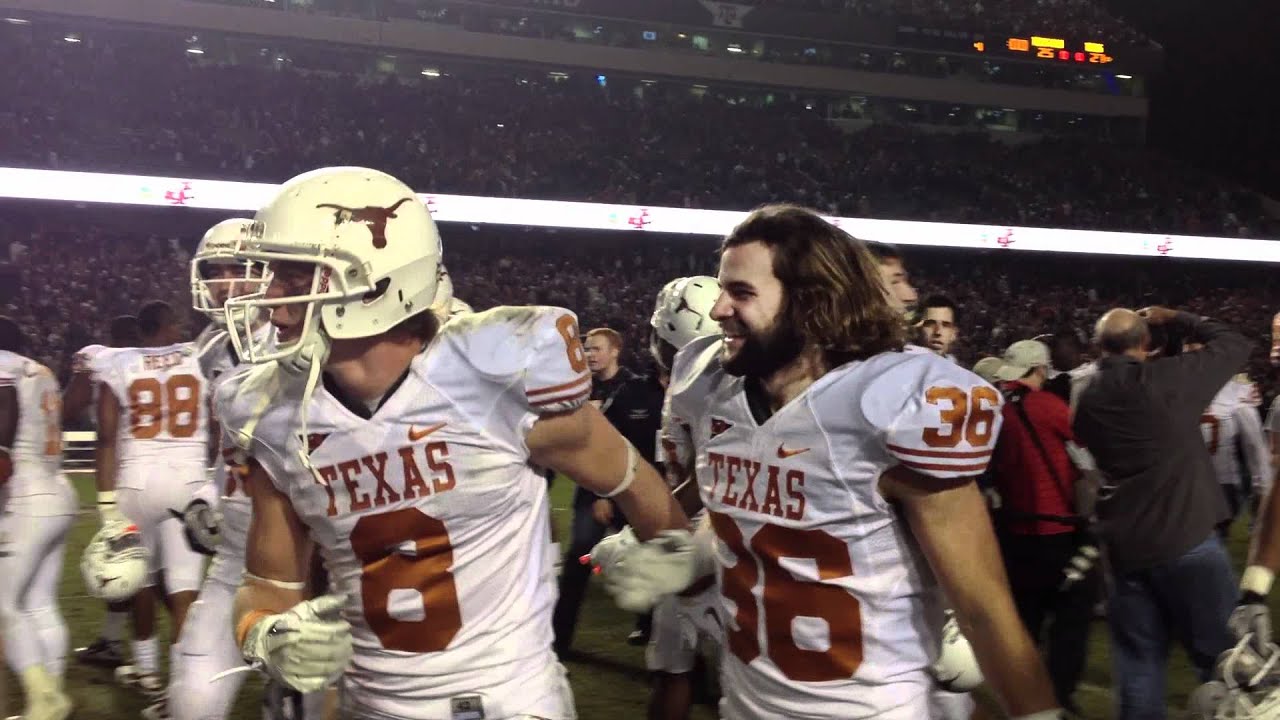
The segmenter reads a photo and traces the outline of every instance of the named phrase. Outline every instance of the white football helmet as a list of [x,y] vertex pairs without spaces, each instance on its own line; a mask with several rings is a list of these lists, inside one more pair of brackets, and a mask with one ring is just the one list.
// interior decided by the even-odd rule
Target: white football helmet
[[453,298],[454,289],[451,277],[445,266],[442,263],[439,267],[436,290],[431,304],[432,310],[444,316],[448,315],[447,310]]
[[939,685],[947,691],[960,693],[972,691],[983,683],[984,678],[971,645],[962,633],[954,616],[949,614],[942,633],[942,641],[938,659],[931,668],[931,672]]
[[[235,256],[244,259],[270,263],[304,263],[315,267],[309,293],[271,299],[266,291],[231,299],[226,303],[227,319],[237,353],[247,361],[258,363],[295,357],[322,364],[329,340],[367,337],[386,332],[410,316],[430,310],[437,289],[441,249],[440,237],[428,209],[408,186],[390,175],[366,168],[336,167],[311,171],[287,181],[276,196],[255,215],[253,227],[241,239]],[[266,317],[275,306],[306,305],[298,339],[288,343],[255,341],[251,325],[245,319],[260,310]]]
[[719,324],[710,317],[711,309],[722,291],[718,279],[707,276],[693,276],[670,281],[659,293],[651,320],[650,350],[655,359],[664,369],[668,369],[669,357],[674,351],[663,352],[662,341],[677,350],[698,337],[721,333]]
[[91,596],[109,602],[118,602],[130,599],[143,588],[148,586],[150,558],[139,531],[135,525],[122,522],[111,522],[103,525],[91,540],[82,555],[81,570],[86,589]]
[[[235,257],[235,253],[242,237],[254,227],[251,219],[234,218],[219,222],[209,229],[201,239],[190,264],[190,280],[193,308],[207,317],[220,328],[227,325],[227,314],[223,307],[225,300],[236,295],[250,294],[263,291],[269,281],[264,264]],[[213,273],[213,266],[236,266],[236,273]]]

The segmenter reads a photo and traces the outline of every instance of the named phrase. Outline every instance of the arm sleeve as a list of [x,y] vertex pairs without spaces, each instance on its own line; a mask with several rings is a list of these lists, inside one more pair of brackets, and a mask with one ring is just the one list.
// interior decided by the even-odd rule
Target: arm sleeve
[[1199,318],[1188,313],[1178,313],[1177,322],[1187,330],[1191,338],[1204,343],[1203,350],[1155,361],[1157,372],[1163,383],[1156,390],[1180,399],[1179,405],[1189,412],[1201,413],[1209,404],[1225,384],[1237,373],[1247,360],[1251,349],[1249,341],[1241,334],[1223,323],[1207,318]]
[[1270,450],[1264,437],[1258,414],[1254,407],[1247,405],[1241,405],[1236,410],[1235,414],[1239,425],[1246,463],[1253,483],[1253,487],[1258,489],[1259,494],[1265,493],[1271,482],[1271,463]]
[[910,388],[885,432],[886,450],[898,463],[919,474],[939,478],[954,478],[980,475],[987,469],[1000,430],[1002,397],[995,389],[977,376],[955,365],[924,355],[916,363],[925,364],[906,373],[907,368],[899,368],[880,379],[867,391],[872,394],[885,395],[891,404],[894,397],[902,399],[904,387]]

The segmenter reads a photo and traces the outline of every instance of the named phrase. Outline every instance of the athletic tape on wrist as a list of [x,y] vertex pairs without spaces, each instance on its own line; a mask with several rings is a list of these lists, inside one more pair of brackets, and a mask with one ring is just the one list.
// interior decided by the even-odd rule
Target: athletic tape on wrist
[[611,491],[606,494],[598,494],[599,497],[606,498],[612,498],[626,491],[634,481],[638,463],[638,453],[632,444],[628,440],[627,445],[627,466],[623,480]]
[[1243,592],[1256,594],[1263,597],[1268,595],[1273,584],[1274,578],[1274,572],[1267,568],[1259,565],[1251,565],[1245,570],[1239,587]]
[[272,613],[262,610],[250,610],[236,623],[235,635],[238,647],[242,648],[249,633],[256,624],[263,619],[272,615]]
[[99,491],[97,494],[97,505],[101,506],[104,505],[116,505],[116,493],[113,491]]
[[294,591],[303,591],[307,589],[308,585],[305,581],[295,582],[282,581],[261,577],[249,572],[246,570],[243,575],[244,579],[260,583],[280,589]]

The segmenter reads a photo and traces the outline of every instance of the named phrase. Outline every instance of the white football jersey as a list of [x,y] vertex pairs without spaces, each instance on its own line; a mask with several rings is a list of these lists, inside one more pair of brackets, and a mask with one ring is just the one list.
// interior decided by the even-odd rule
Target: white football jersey
[[112,349],[100,344],[92,344],[83,348],[72,356],[72,374],[88,373],[90,377],[91,393],[91,402],[87,414],[90,425],[96,426],[97,419],[95,409],[97,405],[99,389],[98,379],[92,375],[96,359]]
[[1256,386],[1246,378],[1236,377],[1226,383],[1212,401],[1201,417],[1200,426],[1220,484],[1239,485],[1241,481],[1241,470],[1236,449],[1237,440],[1242,444],[1246,464],[1255,488],[1267,488],[1270,483],[1270,452],[1263,435],[1260,417],[1257,409],[1261,402]]
[[[344,617],[351,623],[355,654],[343,681],[346,700],[367,714],[411,719],[453,717],[454,704],[481,694],[485,717],[535,716],[556,719],[574,716],[553,652],[550,618],[557,593],[546,550],[549,518],[546,479],[531,465],[525,438],[541,414],[577,408],[588,400],[592,383],[573,313],[558,308],[506,307],[451,319],[412,364],[403,380],[372,413],[353,410],[323,385],[311,396],[305,439],[298,417],[304,379],[263,366],[239,372],[218,386],[216,405],[225,437],[262,465],[310,531],[326,562],[333,591],[347,595]],[[306,442],[314,474],[301,464],[302,443]]]
[[[13,474],[9,482],[2,486],[10,509],[26,509],[49,501],[51,495],[64,496],[67,484],[61,473],[62,455],[61,398],[59,384],[49,369],[32,359],[7,351],[0,351],[0,388],[15,387],[18,406],[18,423],[10,455],[13,463]],[[0,501],[0,508],[7,504]]]
[[[232,585],[238,584],[243,568],[243,561],[251,515],[251,501],[242,484],[247,468],[237,462],[222,445],[220,435],[220,456],[226,460],[214,468],[214,487],[208,491],[214,498],[205,497],[211,504],[215,498],[222,514],[221,532],[222,540],[218,548],[218,558],[210,568],[210,573],[216,575],[218,579]],[[204,332],[197,341],[199,365],[212,395],[220,381],[233,376],[235,369],[245,367],[235,352],[228,333],[223,329],[206,336]],[[269,330],[270,326],[264,326],[261,332]]]
[[119,460],[121,465],[142,464],[160,458],[175,462],[206,463],[208,450],[208,406],[207,383],[192,342],[162,347],[116,349],[99,355],[92,363],[92,370],[97,380],[110,389],[120,404],[119,441]]
[[938,651],[942,620],[940,591],[907,526],[878,490],[879,477],[897,464],[929,477],[948,478],[975,476],[986,469],[1000,429],[1001,394],[977,376],[932,353],[890,352],[834,369],[761,424],[750,412],[742,378],[730,376],[719,367],[720,338],[694,340],[677,355],[670,387],[670,413],[690,426],[695,470],[701,496],[716,532],[719,583],[727,646],[723,671],[727,716],[750,718],[885,718],[917,720],[928,715],[929,668]]

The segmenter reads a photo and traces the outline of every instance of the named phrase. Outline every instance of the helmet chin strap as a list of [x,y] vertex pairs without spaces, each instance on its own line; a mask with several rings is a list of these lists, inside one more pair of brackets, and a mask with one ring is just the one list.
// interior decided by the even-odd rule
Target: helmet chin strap
[[301,463],[321,485],[327,485],[310,460],[309,427],[309,410],[310,400],[319,384],[331,347],[330,340],[319,325],[319,319],[316,318],[317,326],[297,352],[280,361],[280,367],[284,372],[294,374],[307,373],[299,411],[300,427],[300,442],[298,456]]

